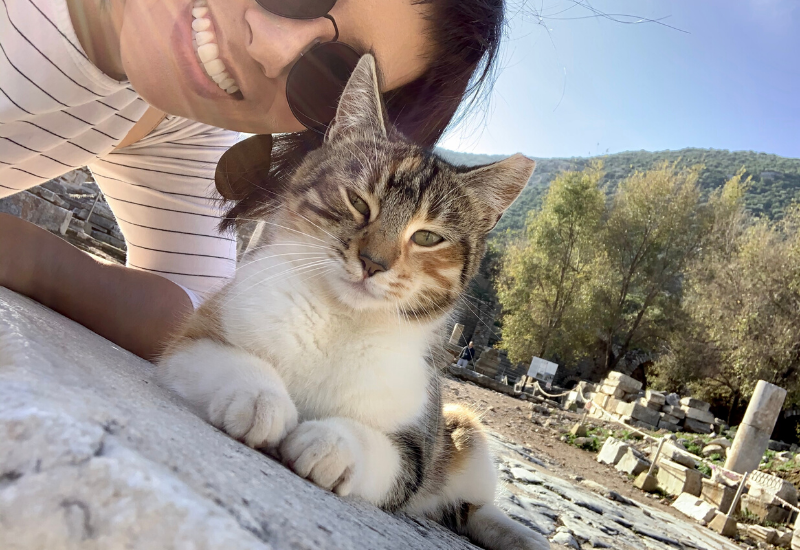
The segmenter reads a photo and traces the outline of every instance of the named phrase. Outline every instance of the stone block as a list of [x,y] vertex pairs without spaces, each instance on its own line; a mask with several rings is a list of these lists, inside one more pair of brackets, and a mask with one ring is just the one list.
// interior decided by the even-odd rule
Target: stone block
[[714,421],[714,415],[709,411],[705,411],[691,407],[683,406],[681,407],[687,419],[691,419],[696,420],[703,423],[712,424]]
[[699,522],[706,524],[714,519],[716,515],[717,508],[711,504],[696,496],[688,493],[681,493],[672,505],[676,509]]
[[7,213],[21,218],[55,233],[64,234],[72,218],[72,212],[45,200],[27,191],[23,191],[0,200],[0,213]]
[[726,449],[720,445],[713,444],[709,444],[704,447],[701,452],[703,457],[709,457],[715,454],[725,458],[726,453]]
[[660,419],[659,412],[643,406],[635,402],[633,403],[626,403],[619,406],[617,410],[618,414],[624,415],[651,425],[653,427],[657,426]]
[[685,430],[692,433],[709,434],[713,432],[711,424],[701,422],[690,418],[686,418],[683,425]]
[[617,463],[615,467],[618,471],[625,473],[629,475],[638,476],[640,473],[645,472],[649,469],[650,463],[638,457],[633,451],[633,449],[628,449],[628,450]]
[[789,509],[783,508],[775,498],[765,495],[752,495],[748,493],[741,496],[741,509],[745,510],[759,518],[760,523],[772,522],[773,523],[784,523],[789,521],[791,513]]
[[663,419],[659,421],[657,428],[666,430],[672,432],[676,432],[680,431],[680,426],[676,423],[668,422]]
[[[702,478],[702,485],[701,498],[707,502],[713,505],[720,511],[726,514],[731,513],[730,508],[732,502],[735,496],[737,490],[737,486],[729,486],[723,483],[717,482],[707,478]],[[740,507],[737,505],[736,513]]]
[[682,407],[694,408],[703,411],[708,411],[710,408],[710,404],[706,402],[690,397],[686,397],[679,400]]
[[680,423],[680,419],[676,417],[666,413],[662,413],[661,416],[661,421],[672,424],[676,424],[676,425]]
[[[696,460],[686,451],[671,443],[666,442],[662,447],[659,462],[663,457],[687,468],[696,468]],[[657,447],[653,447],[651,455],[651,461],[657,449]]]
[[606,410],[610,411],[608,412],[616,413],[616,412],[618,408],[621,403],[625,402],[621,400],[614,397],[610,397],[608,401]]
[[630,448],[630,445],[622,441],[612,437],[608,437],[603,446],[598,454],[597,461],[605,464],[616,465]]
[[716,516],[711,521],[708,526],[715,531],[726,537],[733,538],[738,534],[737,524],[734,518],[721,513],[722,512],[717,511]]
[[600,387],[599,391],[604,394],[614,397],[618,399],[622,399],[626,394],[627,392],[623,389],[616,386],[604,384]]
[[680,420],[685,418],[685,414],[683,410],[678,406],[668,405],[669,404],[662,406],[661,411],[676,418]]
[[778,532],[774,528],[766,527],[759,525],[747,525],[745,528],[748,536],[758,542],[761,542],[770,545],[774,545],[778,542],[779,536]]
[[665,402],[666,404],[671,406],[678,407],[680,406],[680,397],[678,394],[674,393],[670,393],[665,396]]
[[628,376],[616,371],[611,371],[607,376],[604,383],[608,385],[612,385],[621,388],[628,393],[638,392],[642,387],[642,383]]
[[649,402],[656,403],[663,406],[665,403],[666,397],[664,393],[651,390],[646,390],[645,397]]
[[678,495],[682,493],[687,493],[697,496],[701,496],[702,486],[701,480],[703,476],[698,470],[691,469],[667,459],[659,459],[659,470],[657,476],[660,488],[670,495]]
[[606,410],[606,405],[611,397],[610,395],[601,392],[597,392],[592,401],[599,407]]
[[658,487],[658,481],[656,475],[650,474],[647,471],[642,473],[638,476],[634,482],[634,486],[646,492],[650,493],[655,492]]
[[788,502],[793,505],[797,505],[798,501],[797,489],[793,483],[776,476],[760,471],[753,471],[747,479],[751,487],[749,494],[756,496],[762,494],[776,496]]
[[274,460],[215,429],[193,413],[173,395],[156,384],[154,366],[33,301],[0,287],[0,473],[13,473],[0,481],[0,549],[122,549],[285,550],[289,548],[403,550],[474,550],[474,545],[430,522],[387,513],[351,497],[343,499],[304,480]]

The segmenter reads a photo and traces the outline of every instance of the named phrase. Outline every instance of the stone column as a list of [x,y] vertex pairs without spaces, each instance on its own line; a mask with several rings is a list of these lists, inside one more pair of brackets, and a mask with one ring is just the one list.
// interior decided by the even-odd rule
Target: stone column
[[746,473],[757,469],[763,455],[767,448],[770,437],[783,404],[787,390],[760,380],[749,403],[743,420],[739,427],[725,464],[725,468],[739,473]]
[[454,327],[451,335],[449,340],[449,344],[457,346],[463,345],[460,343],[464,328],[464,324],[457,323]]

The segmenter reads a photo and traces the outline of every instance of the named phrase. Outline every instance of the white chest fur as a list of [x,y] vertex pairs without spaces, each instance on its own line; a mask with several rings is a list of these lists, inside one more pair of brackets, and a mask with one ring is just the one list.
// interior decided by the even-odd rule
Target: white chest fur
[[[432,372],[424,360],[435,326],[410,323],[392,314],[351,311],[328,297],[319,279],[300,276],[285,276],[258,283],[254,268],[243,267],[223,299],[222,320],[229,341],[258,355],[272,363],[282,378],[303,420],[340,416],[352,418],[383,431],[391,431],[411,423],[423,413]],[[264,271],[264,262],[259,262],[258,269]]]

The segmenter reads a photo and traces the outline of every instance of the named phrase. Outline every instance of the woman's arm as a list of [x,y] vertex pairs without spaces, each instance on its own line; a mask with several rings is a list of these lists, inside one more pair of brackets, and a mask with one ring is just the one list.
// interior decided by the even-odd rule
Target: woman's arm
[[191,301],[182,288],[161,276],[100,261],[44,230],[13,216],[0,213],[0,285],[32,298],[94,331],[122,347],[148,360],[155,358],[161,351],[163,345],[184,317],[193,310]]

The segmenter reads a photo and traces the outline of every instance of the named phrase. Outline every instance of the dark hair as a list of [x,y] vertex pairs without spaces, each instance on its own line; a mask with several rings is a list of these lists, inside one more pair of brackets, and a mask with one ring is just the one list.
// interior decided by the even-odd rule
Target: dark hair
[[[481,99],[481,92],[491,86],[504,25],[504,0],[415,0],[415,5],[428,5],[429,37],[433,44],[427,70],[414,81],[384,94],[384,100],[389,120],[405,137],[427,148],[432,148],[448,128]],[[306,154],[322,145],[323,135],[311,130],[301,132],[274,135],[271,164],[268,177],[274,181],[282,181],[291,176]],[[223,228],[232,226],[238,209],[234,206],[221,224]]]

